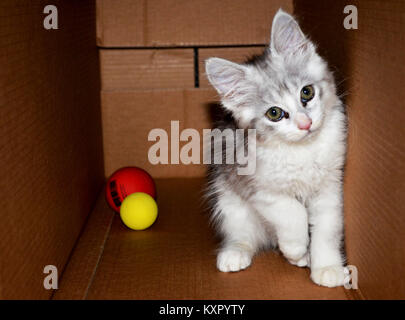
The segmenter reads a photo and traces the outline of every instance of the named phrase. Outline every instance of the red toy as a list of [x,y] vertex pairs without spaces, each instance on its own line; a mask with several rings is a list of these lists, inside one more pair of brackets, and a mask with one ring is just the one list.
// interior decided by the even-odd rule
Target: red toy
[[146,193],[155,198],[156,194],[155,186],[154,182],[152,178],[145,170],[135,167],[126,167],[118,170],[111,175],[107,182],[106,189],[106,199],[111,208],[115,211],[119,213],[121,204],[125,197],[133,193],[138,192],[142,192]]

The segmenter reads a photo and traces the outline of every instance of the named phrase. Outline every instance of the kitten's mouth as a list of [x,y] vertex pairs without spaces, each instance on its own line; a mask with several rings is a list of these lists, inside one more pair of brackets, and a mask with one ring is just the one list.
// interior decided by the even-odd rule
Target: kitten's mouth
[[310,137],[317,133],[319,128],[317,128],[311,129],[313,128],[309,129],[306,135],[306,137]]
[[301,132],[305,134],[302,134],[300,139],[298,140],[301,141],[306,140],[311,138],[317,133],[319,128],[316,128],[312,129],[311,127],[311,129],[303,131]]

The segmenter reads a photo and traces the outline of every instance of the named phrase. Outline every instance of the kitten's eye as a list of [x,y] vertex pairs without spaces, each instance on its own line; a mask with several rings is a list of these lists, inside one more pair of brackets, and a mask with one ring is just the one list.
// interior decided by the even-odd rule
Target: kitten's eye
[[307,85],[301,89],[301,95],[300,93],[301,98],[301,102],[305,104],[304,105],[314,97],[315,93],[315,91],[312,85]]
[[284,112],[285,111],[278,107],[271,107],[266,113],[267,118],[272,121],[275,122],[280,121],[283,117],[288,118],[288,113]]

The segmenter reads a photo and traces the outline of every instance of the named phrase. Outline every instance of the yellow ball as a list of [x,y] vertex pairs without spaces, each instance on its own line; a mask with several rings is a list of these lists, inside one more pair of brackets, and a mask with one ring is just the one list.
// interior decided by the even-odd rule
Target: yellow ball
[[155,221],[157,217],[158,213],[158,208],[156,203],[154,199],[149,195],[145,193],[140,192],[136,192],[126,197],[122,203],[120,209],[120,216],[124,224],[128,227],[134,230],[143,230],[151,226]]

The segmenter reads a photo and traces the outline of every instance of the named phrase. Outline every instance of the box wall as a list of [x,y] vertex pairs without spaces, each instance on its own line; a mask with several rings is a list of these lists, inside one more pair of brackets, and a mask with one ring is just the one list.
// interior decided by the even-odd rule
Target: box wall
[[193,49],[162,49],[160,50],[152,49],[130,50],[117,49],[113,50],[100,50],[100,62],[102,81],[102,90],[105,91],[117,90],[121,91],[126,90],[159,89],[190,88],[194,88],[194,54]]
[[95,38],[95,1],[53,1],[59,12],[59,30],[45,30],[43,26],[44,8],[49,3],[45,1],[2,1],[0,17],[0,103],[1,107],[0,128],[1,207],[0,278],[0,299],[36,299],[49,298],[52,292],[43,288],[44,275],[43,270],[45,265],[55,265],[61,274],[76,240],[103,182],[103,162],[99,92],[100,88],[98,55]]
[[343,27],[343,8],[347,4],[343,1],[318,1],[315,6],[313,1],[296,0],[294,4],[294,12],[299,19],[304,30],[318,43],[322,54],[327,58],[336,74],[339,82],[339,92],[344,95],[348,117],[348,143],[347,164],[345,170],[345,212],[346,244],[348,263],[358,268],[360,293],[367,299],[397,299],[405,297],[405,272],[403,267],[405,262],[405,206],[402,198],[405,193],[405,132],[404,127],[405,117],[403,84],[405,80],[405,36],[405,3],[396,1],[350,1],[358,10],[358,30],[348,30]]
[[120,0],[118,6],[116,0],[97,0],[98,45],[102,47],[156,47],[199,46],[257,44],[261,45],[267,43],[269,39],[269,31],[273,15],[281,7],[287,11],[292,11],[292,0],[257,0],[253,2],[248,0],[224,0],[220,1],[210,0]]

